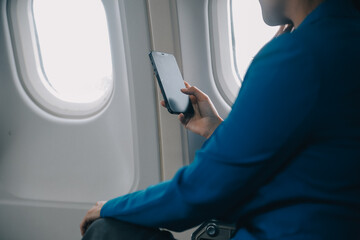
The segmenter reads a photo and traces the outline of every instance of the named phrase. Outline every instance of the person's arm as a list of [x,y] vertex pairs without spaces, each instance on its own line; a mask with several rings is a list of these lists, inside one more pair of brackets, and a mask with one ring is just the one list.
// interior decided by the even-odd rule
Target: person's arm
[[[191,116],[187,116],[183,114],[179,114],[179,120],[187,129],[208,139],[219,125],[222,123],[223,119],[219,115],[210,98],[203,92],[197,88],[185,82],[186,88],[180,90],[189,96],[195,113]],[[276,38],[284,34],[292,32],[294,30],[294,26],[291,24],[287,24],[279,27],[279,29],[273,38]],[[161,105],[166,108],[164,101],[161,101]]]
[[226,120],[221,124],[198,152],[193,163],[179,170],[173,179],[134,193],[110,200],[101,208],[101,217],[110,217],[133,223],[151,227],[161,227],[179,231],[195,226],[208,219],[222,216],[231,209],[256,192],[261,186],[265,185],[290,158],[302,143],[309,129],[309,117],[316,103],[319,86],[314,65],[306,50],[298,45],[279,40],[263,49],[251,65],[232,111]]

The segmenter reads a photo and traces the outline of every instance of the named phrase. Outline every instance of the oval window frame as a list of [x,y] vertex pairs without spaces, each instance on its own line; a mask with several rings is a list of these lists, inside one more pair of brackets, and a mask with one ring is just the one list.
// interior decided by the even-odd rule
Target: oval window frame
[[[39,46],[38,45],[36,29],[32,8],[33,4],[33,0],[24,1],[18,0],[13,0],[8,2],[8,18],[17,68],[21,83],[28,95],[40,108],[53,115],[65,118],[85,118],[93,116],[102,111],[108,104],[113,94],[115,82],[113,78],[110,86],[103,96],[92,102],[80,103],[65,101],[56,96],[55,90],[49,87],[44,84],[47,80],[42,66]],[[113,60],[111,59],[112,65]]]
[[229,106],[232,106],[236,99],[242,83],[242,80],[237,72],[233,47],[231,13],[230,4],[230,0],[221,1],[215,0],[209,0],[208,6],[209,16],[210,51],[211,52],[212,66],[213,73],[216,85],[222,97]]
[[[214,0],[209,0],[208,4],[209,28],[210,50],[211,53],[212,69],[216,85],[222,97],[229,106],[232,106],[236,99],[244,79],[241,77],[239,66],[237,62],[238,60],[236,54],[236,46],[237,42],[235,38],[235,32],[233,20],[232,2],[235,0],[226,0],[222,1]],[[248,65],[245,69],[246,69],[250,66]],[[273,33],[275,34],[277,30]]]

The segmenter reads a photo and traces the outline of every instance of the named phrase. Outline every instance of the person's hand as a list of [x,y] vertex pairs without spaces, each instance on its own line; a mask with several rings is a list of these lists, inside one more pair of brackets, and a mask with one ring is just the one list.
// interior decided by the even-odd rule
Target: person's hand
[[[218,114],[214,106],[208,96],[196,87],[190,86],[186,81],[185,84],[186,88],[180,90],[183,92],[183,93],[189,95],[194,110],[194,114],[190,116],[187,116],[181,113],[178,117],[181,123],[188,129],[193,132],[205,137],[205,138],[209,138],[217,127],[220,125],[223,120]],[[165,102],[161,100],[161,105],[165,108]]]
[[107,201],[99,201],[90,209],[89,209],[82,221],[80,225],[81,234],[83,237],[87,229],[91,224],[93,222],[97,219],[100,218],[100,213],[101,209],[106,202]]
[[294,25],[292,24],[284,24],[286,25],[281,25],[279,28],[279,29],[275,35],[274,38],[278,37],[283,34],[286,33],[292,32],[294,29]]

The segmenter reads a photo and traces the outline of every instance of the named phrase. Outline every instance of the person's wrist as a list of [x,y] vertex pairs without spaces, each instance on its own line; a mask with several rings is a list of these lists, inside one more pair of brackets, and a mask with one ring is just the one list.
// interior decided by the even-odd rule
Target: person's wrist
[[223,119],[219,116],[217,116],[217,117],[213,119],[211,126],[208,130],[203,136],[207,139],[209,139],[217,128],[223,121]]
[[98,211],[99,217],[102,217],[101,213],[103,209],[103,208],[107,201],[100,201],[98,207]]

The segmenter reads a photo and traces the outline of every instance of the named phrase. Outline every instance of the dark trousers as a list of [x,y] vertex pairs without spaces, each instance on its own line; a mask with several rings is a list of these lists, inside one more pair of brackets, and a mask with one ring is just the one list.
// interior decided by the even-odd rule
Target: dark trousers
[[109,218],[100,218],[93,222],[89,227],[84,235],[83,240],[174,240],[174,238],[170,232],[157,229],[140,226],[132,224]]

